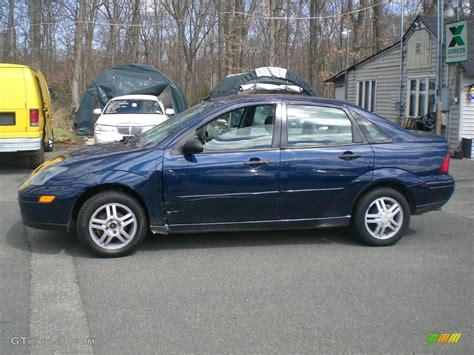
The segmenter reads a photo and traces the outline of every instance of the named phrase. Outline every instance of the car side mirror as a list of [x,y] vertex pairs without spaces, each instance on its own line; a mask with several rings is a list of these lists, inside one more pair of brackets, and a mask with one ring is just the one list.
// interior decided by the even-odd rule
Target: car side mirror
[[175,113],[174,109],[170,108],[166,108],[165,110],[165,114],[168,116],[173,116]]
[[93,110],[93,114],[96,115],[100,115],[102,113],[102,109],[100,108],[96,108]]
[[203,144],[198,139],[194,138],[192,138],[185,143],[182,149],[183,154],[186,155],[190,155],[200,153],[204,150]]

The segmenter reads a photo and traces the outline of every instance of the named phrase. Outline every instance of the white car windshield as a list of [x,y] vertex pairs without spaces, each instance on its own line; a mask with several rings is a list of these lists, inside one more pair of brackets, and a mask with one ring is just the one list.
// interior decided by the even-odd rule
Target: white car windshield
[[144,100],[142,99],[138,100],[126,99],[121,100],[114,100],[110,101],[105,110],[103,114],[164,114],[158,102],[153,100]]

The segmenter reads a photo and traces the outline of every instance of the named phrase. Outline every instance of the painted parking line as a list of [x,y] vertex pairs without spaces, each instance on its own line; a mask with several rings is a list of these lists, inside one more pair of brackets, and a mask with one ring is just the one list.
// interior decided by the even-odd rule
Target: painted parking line
[[28,342],[31,353],[61,353],[66,352],[93,353],[93,344],[96,340],[91,336],[86,316],[82,302],[74,264],[72,256],[66,254],[64,250],[52,251],[48,246],[48,238],[40,238],[43,236],[27,229],[26,231],[32,254],[31,261],[31,313]]

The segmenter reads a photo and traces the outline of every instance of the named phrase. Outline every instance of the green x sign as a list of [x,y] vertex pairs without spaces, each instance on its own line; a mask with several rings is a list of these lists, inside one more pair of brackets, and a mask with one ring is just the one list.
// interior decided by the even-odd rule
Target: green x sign
[[467,30],[466,21],[459,21],[452,23],[446,24],[445,28],[446,48],[446,63],[449,64],[462,62],[467,61],[467,52],[468,54],[467,45]]

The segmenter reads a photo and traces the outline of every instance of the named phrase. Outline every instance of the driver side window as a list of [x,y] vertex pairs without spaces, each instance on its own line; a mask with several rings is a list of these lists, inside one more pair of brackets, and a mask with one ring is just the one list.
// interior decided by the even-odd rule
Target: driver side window
[[257,106],[250,106],[228,112],[216,118],[210,122],[196,130],[196,138],[200,140],[204,148],[204,152],[210,152],[233,151],[271,148],[272,144],[273,129],[274,125],[275,109],[275,105],[261,105]]

